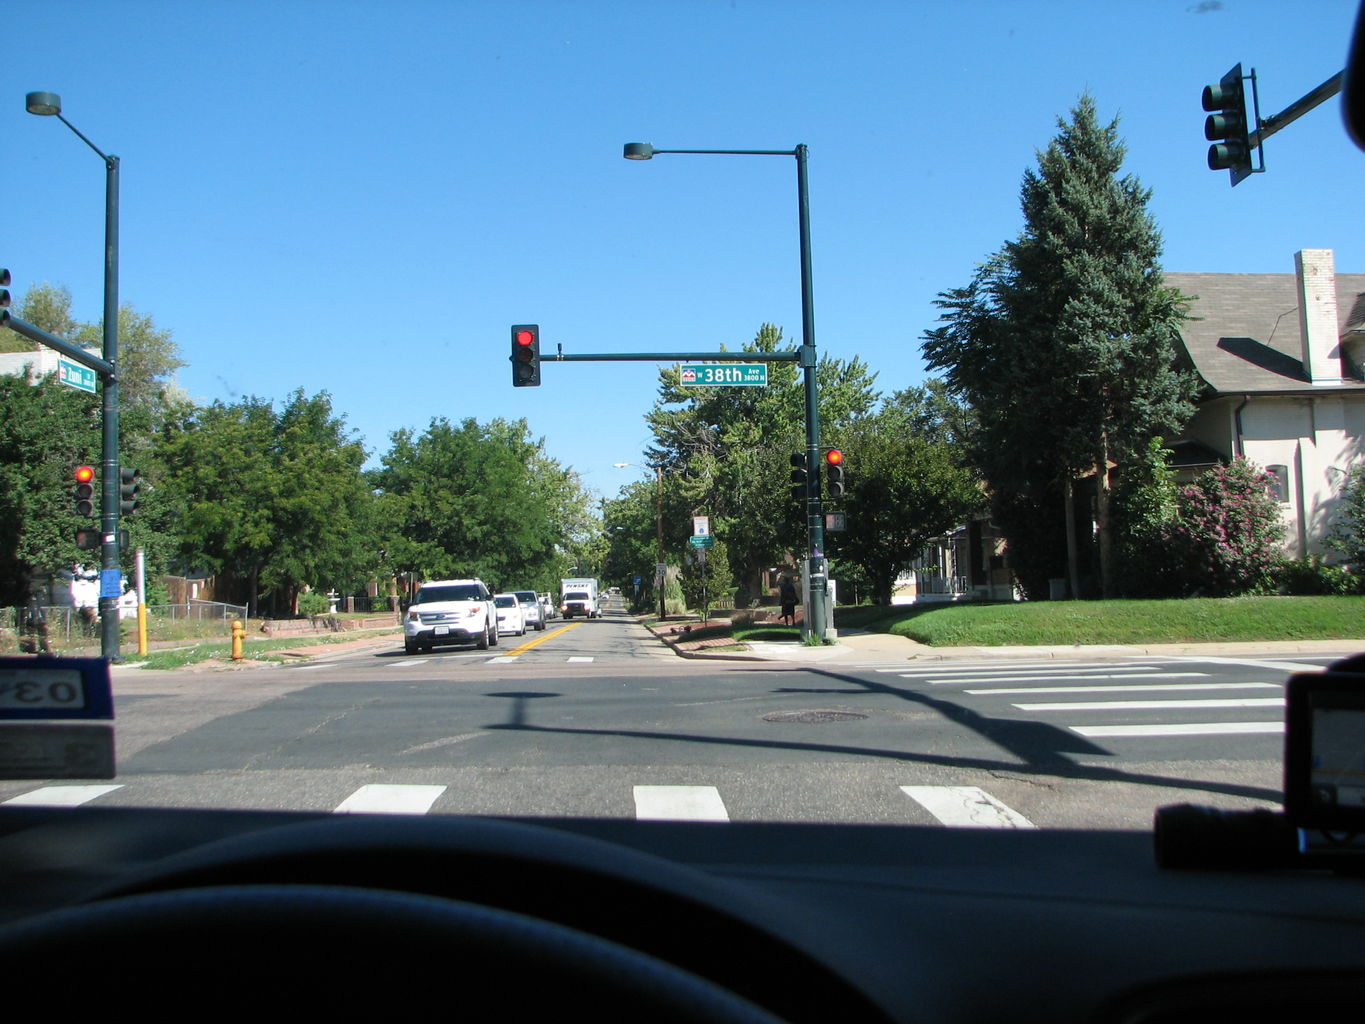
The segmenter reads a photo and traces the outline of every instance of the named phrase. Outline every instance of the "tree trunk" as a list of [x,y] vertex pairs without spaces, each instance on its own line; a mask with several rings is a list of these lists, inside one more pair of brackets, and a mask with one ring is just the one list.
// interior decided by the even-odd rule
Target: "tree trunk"
[[1067,564],[1071,599],[1078,599],[1080,595],[1078,555],[1076,536],[1076,523],[1073,480],[1069,475],[1065,482],[1064,492],[1065,510]]
[[1099,544],[1099,566],[1102,597],[1107,600],[1114,597],[1113,564],[1113,549],[1110,525],[1111,499],[1107,462],[1107,438],[1102,443],[1102,454],[1096,469],[1097,475],[1096,483],[1097,487],[1096,516],[1098,522]]

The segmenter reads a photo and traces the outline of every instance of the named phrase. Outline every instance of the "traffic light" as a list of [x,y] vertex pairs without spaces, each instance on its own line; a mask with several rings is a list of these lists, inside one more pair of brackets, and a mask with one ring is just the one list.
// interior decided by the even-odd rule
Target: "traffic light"
[[830,449],[825,456],[825,496],[830,499],[843,498],[845,491],[843,456],[841,450],[837,449]]
[[139,470],[121,467],[119,471],[120,487],[120,515],[129,515],[136,510],[141,487],[141,476]]
[[75,510],[79,516],[90,517],[95,514],[95,504],[94,499],[95,493],[93,481],[95,473],[92,467],[88,465],[80,465],[74,469],[74,478],[76,482],[74,490]]
[[11,282],[11,275],[8,269],[0,268],[0,324],[3,324],[8,317],[7,308],[11,306],[11,295],[7,289]]
[[511,340],[512,382],[515,387],[540,386],[540,353],[539,330],[538,325],[516,325],[511,328]]
[[75,533],[75,542],[78,550],[99,550],[102,545],[102,536],[99,530],[93,529],[77,529]]
[[1206,86],[1202,94],[1203,110],[1210,112],[1205,121],[1205,138],[1214,144],[1208,148],[1208,167],[1212,170],[1228,169],[1233,187],[1253,172],[1250,134],[1256,127],[1248,116],[1246,95],[1242,67],[1240,62],[1224,75],[1218,84]]
[[809,485],[807,457],[805,453],[795,453],[790,456],[790,463],[793,468],[790,473],[791,487],[791,496],[794,501],[805,502],[809,497]]

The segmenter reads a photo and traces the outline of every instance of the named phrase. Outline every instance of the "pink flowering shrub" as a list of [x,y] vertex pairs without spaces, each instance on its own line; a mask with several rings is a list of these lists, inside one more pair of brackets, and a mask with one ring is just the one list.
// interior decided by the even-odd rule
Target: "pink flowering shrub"
[[1217,466],[1177,492],[1178,516],[1164,529],[1169,557],[1169,575],[1178,593],[1229,596],[1267,588],[1283,558],[1280,547],[1285,530],[1277,503],[1270,491],[1270,476],[1240,456],[1227,466]]

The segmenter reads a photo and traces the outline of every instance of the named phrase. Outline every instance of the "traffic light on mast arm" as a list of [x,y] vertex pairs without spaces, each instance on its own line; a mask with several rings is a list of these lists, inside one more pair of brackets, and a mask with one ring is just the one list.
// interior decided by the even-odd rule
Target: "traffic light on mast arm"
[[75,481],[75,485],[73,493],[76,513],[83,517],[92,517],[95,513],[94,495],[95,496],[94,482],[95,473],[93,467],[86,465],[76,466],[73,474]]
[[511,346],[512,380],[514,387],[540,386],[540,346],[538,325],[516,325],[511,328]]
[[[1252,164],[1252,145],[1250,136],[1259,126],[1253,125],[1248,113],[1242,66],[1238,63],[1224,75],[1218,84],[1206,86],[1202,93],[1202,108],[1209,113],[1205,121],[1205,138],[1213,143],[1208,150],[1208,167],[1212,170],[1228,169],[1233,187],[1256,170]],[[1251,78],[1254,92],[1254,70]]]
[[836,448],[825,453],[825,475],[826,479],[825,496],[830,499],[843,498],[845,491],[845,483],[843,462],[844,458],[842,451]]
[[137,509],[141,486],[141,476],[139,471],[135,469],[120,467],[120,515],[129,515]]
[[790,473],[791,487],[791,496],[794,501],[805,502],[809,497],[809,484],[807,454],[798,452],[790,455],[790,463],[793,468]]

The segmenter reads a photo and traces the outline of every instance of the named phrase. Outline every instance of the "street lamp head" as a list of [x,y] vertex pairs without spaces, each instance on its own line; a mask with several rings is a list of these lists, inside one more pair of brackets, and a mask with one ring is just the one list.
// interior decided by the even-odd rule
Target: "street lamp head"
[[47,92],[31,92],[26,95],[26,111],[32,114],[42,116],[60,115],[62,109],[60,97],[56,94]]
[[630,143],[624,145],[623,155],[625,159],[634,160],[647,160],[651,159],[655,151],[652,145],[647,143]]
[[612,464],[614,468],[624,468],[629,467],[635,465],[634,463],[626,462],[616,462]]

